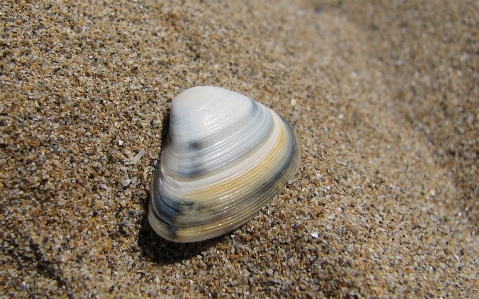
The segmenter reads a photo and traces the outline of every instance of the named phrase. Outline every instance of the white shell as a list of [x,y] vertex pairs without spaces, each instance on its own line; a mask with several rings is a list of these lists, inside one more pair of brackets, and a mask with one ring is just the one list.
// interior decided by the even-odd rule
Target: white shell
[[216,237],[232,230],[247,222],[279,192],[283,184],[294,176],[300,164],[300,148],[294,133],[286,120],[270,109],[238,93],[221,88],[208,86],[201,86],[187,89],[172,100],[168,137],[153,177],[151,188],[151,199],[148,219],[155,232],[166,239],[177,242],[194,242]]

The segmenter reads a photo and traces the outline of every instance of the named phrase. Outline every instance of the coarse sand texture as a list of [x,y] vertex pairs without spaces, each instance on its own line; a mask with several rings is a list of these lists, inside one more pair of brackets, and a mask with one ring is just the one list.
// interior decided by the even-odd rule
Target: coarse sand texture
[[[0,298],[241,298],[479,298],[479,2],[447,0],[389,1],[319,0],[239,1],[226,0],[162,1],[52,1],[2,1],[0,13]],[[171,99],[191,86],[219,86],[243,94],[278,112],[292,127],[300,143],[301,165],[293,179],[250,221],[227,234],[199,243],[173,243],[158,236],[148,223],[149,189],[168,126]]]

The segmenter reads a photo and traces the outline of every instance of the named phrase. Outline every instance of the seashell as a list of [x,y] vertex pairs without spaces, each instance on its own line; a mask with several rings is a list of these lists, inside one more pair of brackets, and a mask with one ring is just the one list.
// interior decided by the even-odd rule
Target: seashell
[[294,176],[300,165],[300,148],[294,132],[284,118],[269,108],[241,94],[221,88],[208,86],[201,86],[185,90],[172,100],[168,135],[153,177],[148,219],[155,232],[166,239],[177,242],[194,242],[216,237],[233,230],[247,222],[278,193],[283,185]]

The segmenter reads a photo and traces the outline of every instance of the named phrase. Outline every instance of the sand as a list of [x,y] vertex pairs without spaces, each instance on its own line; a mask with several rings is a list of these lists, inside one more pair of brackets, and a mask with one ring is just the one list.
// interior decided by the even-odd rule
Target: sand
[[[0,296],[19,298],[216,298],[425,297],[478,298],[479,214],[479,5],[477,1],[331,1],[102,1],[79,2],[75,1],[6,1],[1,5],[0,108],[0,239]],[[293,125],[301,144],[302,164],[294,179],[252,221],[226,235],[198,244],[174,244],[155,235],[146,218],[149,199],[148,188],[161,147],[171,99],[181,91],[196,85],[214,85],[240,92],[278,111]]]

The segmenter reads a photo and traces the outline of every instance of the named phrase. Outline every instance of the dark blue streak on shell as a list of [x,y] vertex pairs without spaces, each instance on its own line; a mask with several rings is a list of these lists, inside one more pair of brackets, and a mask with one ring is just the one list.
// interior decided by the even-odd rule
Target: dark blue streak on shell
[[[256,190],[249,196],[254,198],[256,194],[260,194],[265,192],[265,191],[270,189],[283,177],[285,172],[290,169],[291,165],[295,160],[295,155],[298,155],[297,151],[298,149],[295,137],[294,138],[294,133],[292,129],[288,123],[282,116],[278,114],[283,122],[285,128],[289,131],[287,135],[291,137],[288,140],[290,144],[288,145],[289,149],[288,151],[289,155],[283,160],[285,162],[279,167],[279,171],[274,174],[262,187]],[[280,186],[277,187],[280,188]]]
[[179,216],[185,215],[185,211],[198,208],[193,201],[176,201],[159,193],[154,199],[156,204],[156,210],[158,214],[162,215],[161,219],[166,222],[170,224],[177,224],[175,219]]
[[153,197],[152,199],[155,213],[158,219],[172,227],[175,227],[175,219],[179,216],[184,214],[185,210],[190,210],[195,207],[194,202],[188,201],[183,201],[179,202],[172,199],[158,192],[162,183],[163,179],[163,175],[160,170],[160,164],[158,163],[156,168],[154,172],[160,175],[157,177],[155,176],[152,182]]
[[204,147],[204,144],[200,141],[191,141],[189,145],[188,150],[193,153],[194,158],[197,162],[193,164],[187,172],[181,173],[185,176],[190,177],[188,178],[193,178],[201,176],[205,171],[205,169],[201,163],[202,159],[202,155],[201,151]]
[[168,223],[164,221],[161,216],[157,214],[155,210],[153,210],[154,214],[155,214],[154,217],[160,222],[161,222],[168,232],[168,234],[172,239],[176,239],[177,237],[177,232],[180,228],[180,227]]

